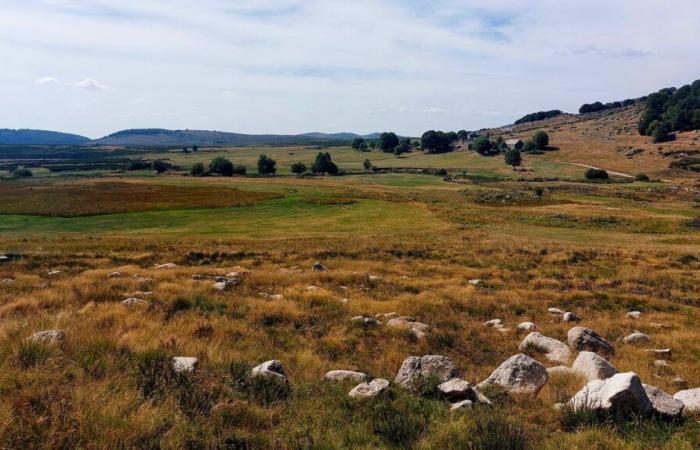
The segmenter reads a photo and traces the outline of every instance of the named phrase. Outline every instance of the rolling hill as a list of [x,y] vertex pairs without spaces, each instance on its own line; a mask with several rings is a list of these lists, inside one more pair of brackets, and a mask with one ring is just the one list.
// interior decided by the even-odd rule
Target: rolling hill
[[73,134],[42,130],[24,129],[0,129],[0,145],[79,145],[89,143],[90,139],[86,137]]

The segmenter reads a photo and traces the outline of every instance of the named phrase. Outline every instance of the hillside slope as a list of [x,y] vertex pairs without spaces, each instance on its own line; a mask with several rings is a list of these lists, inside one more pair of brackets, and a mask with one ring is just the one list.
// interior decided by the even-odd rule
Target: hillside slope
[[73,134],[43,130],[21,129],[0,129],[0,145],[78,145],[86,143],[91,140],[86,137]]
[[671,169],[670,164],[700,156],[700,130],[678,133],[675,141],[657,144],[652,142],[652,137],[640,135],[637,130],[637,124],[642,111],[641,104],[594,113],[577,115],[567,114],[548,119],[505,128],[490,129],[491,136],[501,136],[505,139],[518,138],[527,141],[537,130],[549,133],[552,150],[540,155],[527,157],[556,162],[584,164],[603,168],[607,170],[633,174],[643,173],[656,177],[700,177],[700,172],[689,170]]
[[320,141],[349,140],[360,136],[353,133],[337,133],[333,134],[317,133],[310,133],[298,135],[278,135],[272,134],[256,135],[204,130],[177,130],[155,129],[132,129],[117,132],[91,142],[97,145],[140,146],[187,146],[192,145],[207,146],[271,144],[295,144]]

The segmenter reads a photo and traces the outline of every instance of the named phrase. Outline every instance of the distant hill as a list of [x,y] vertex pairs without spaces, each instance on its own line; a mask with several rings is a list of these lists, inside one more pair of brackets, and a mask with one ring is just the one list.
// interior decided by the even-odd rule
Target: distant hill
[[256,135],[204,130],[178,130],[156,129],[131,129],[117,132],[91,142],[95,145],[140,146],[188,146],[192,145],[207,146],[233,145],[286,144],[296,144],[329,141],[349,140],[362,136],[352,133],[324,133],[316,132],[297,135],[276,135],[272,134]]
[[0,129],[0,145],[80,145],[90,142],[89,138],[73,134],[42,130],[22,129]]

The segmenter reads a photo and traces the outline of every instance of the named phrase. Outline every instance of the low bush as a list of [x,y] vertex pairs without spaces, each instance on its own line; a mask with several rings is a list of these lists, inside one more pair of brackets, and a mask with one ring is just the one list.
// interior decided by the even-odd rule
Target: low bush
[[607,171],[600,169],[590,168],[586,170],[585,174],[584,174],[586,179],[591,180],[605,180],[609,178]]

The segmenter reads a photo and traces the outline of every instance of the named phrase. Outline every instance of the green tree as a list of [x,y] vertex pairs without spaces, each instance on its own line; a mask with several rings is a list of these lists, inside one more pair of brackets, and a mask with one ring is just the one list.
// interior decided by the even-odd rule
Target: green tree
[[307,171],[307,167],[304,163],[300,162],[299,162],[292,164],[291,169],[292,173],[297,174],[297,175],[305,173]]
[[522,152],[531,152],[537,150],[537,144],[532,140],[528,140],[523,144],[522,148]]
[[412,151],[411,150],[411,143],[410,139],[406,138],[407,139],[402,139],[398,146],[395,147],[394,152],[395,155],[398,155]]
[[586,170],[585,174],[585,178],[591,180],[608,179],[609,177],[608,173],[604,170],[600,169],[590,168]]
[[360,137],[356,138],[355,138],[352,143],[352,148],[358,150],[362,149],[363,143],[366,147],[366,143],[364,139]]
[[332,161],[330,153],[326,152],[319,152],[316,157],[315,161],[312,167],[312,172],[321,174],[325,173],[333,175],[338,174],[338,168]]
[[479,136],[474,140],[472,144],[472,148],[479,153],[483,155],[489,153],[492,148],[492,144],[487,136]]
[[30,169],[26,168],[15,168],[11,173],[13,177],[19,178],[23,178],[32,177],[33,173]]
[[421,140],[421,148],[428,153],[443,153],[451,151],[450,139],[444,132],[440,131],[429,130],[422,135]]
[[190,172],[192,176],[200,176],[204,175],[205,171],[205,167],[203,163],[199,162],[200,163],[195,163],[192,167]]
[[391,132],[385,132],[380,135],[379,142],[379,146],[382,151],[387,152],[393,152],[395,148],[399,143],[399,138],[395,133]]
[[543,150],[547,148],[549,144],[549,137],[547,133],[543,131],[537,131],[533,136],[532,140],[536,145],[538,150]]
[[211,173],[218,174],[222,176],[232,176],[234,172],[234,167],[233,163],[229,160],[222,157],[218,157],[210,162],[209,166],[209,170]]
[[656,143],[671,141],[675,139],[675,135],[671,134],[671,125],[666,121],[657,121],[659,120],[653,122],[649,127],[649,132],[653,139],[653,142]]
[[365,170],[371,170],[373,166],[372,165],[371,161],[369,159],[365,159],[364,163],[363,161],[363,166]]
[[276,161],[270,158],[263,154],[258,158],[257,165],[258,175],[268,175],[276,173]]
[[505,163],[513,167],[514,168],[521,165],[522,161],[521,152],[516,149],[509,149],[505,154]]
[[159,174],[164,172],[168,170],[168,165],[164,162],[160,160],[155,160],[152,165],[153,169]]

